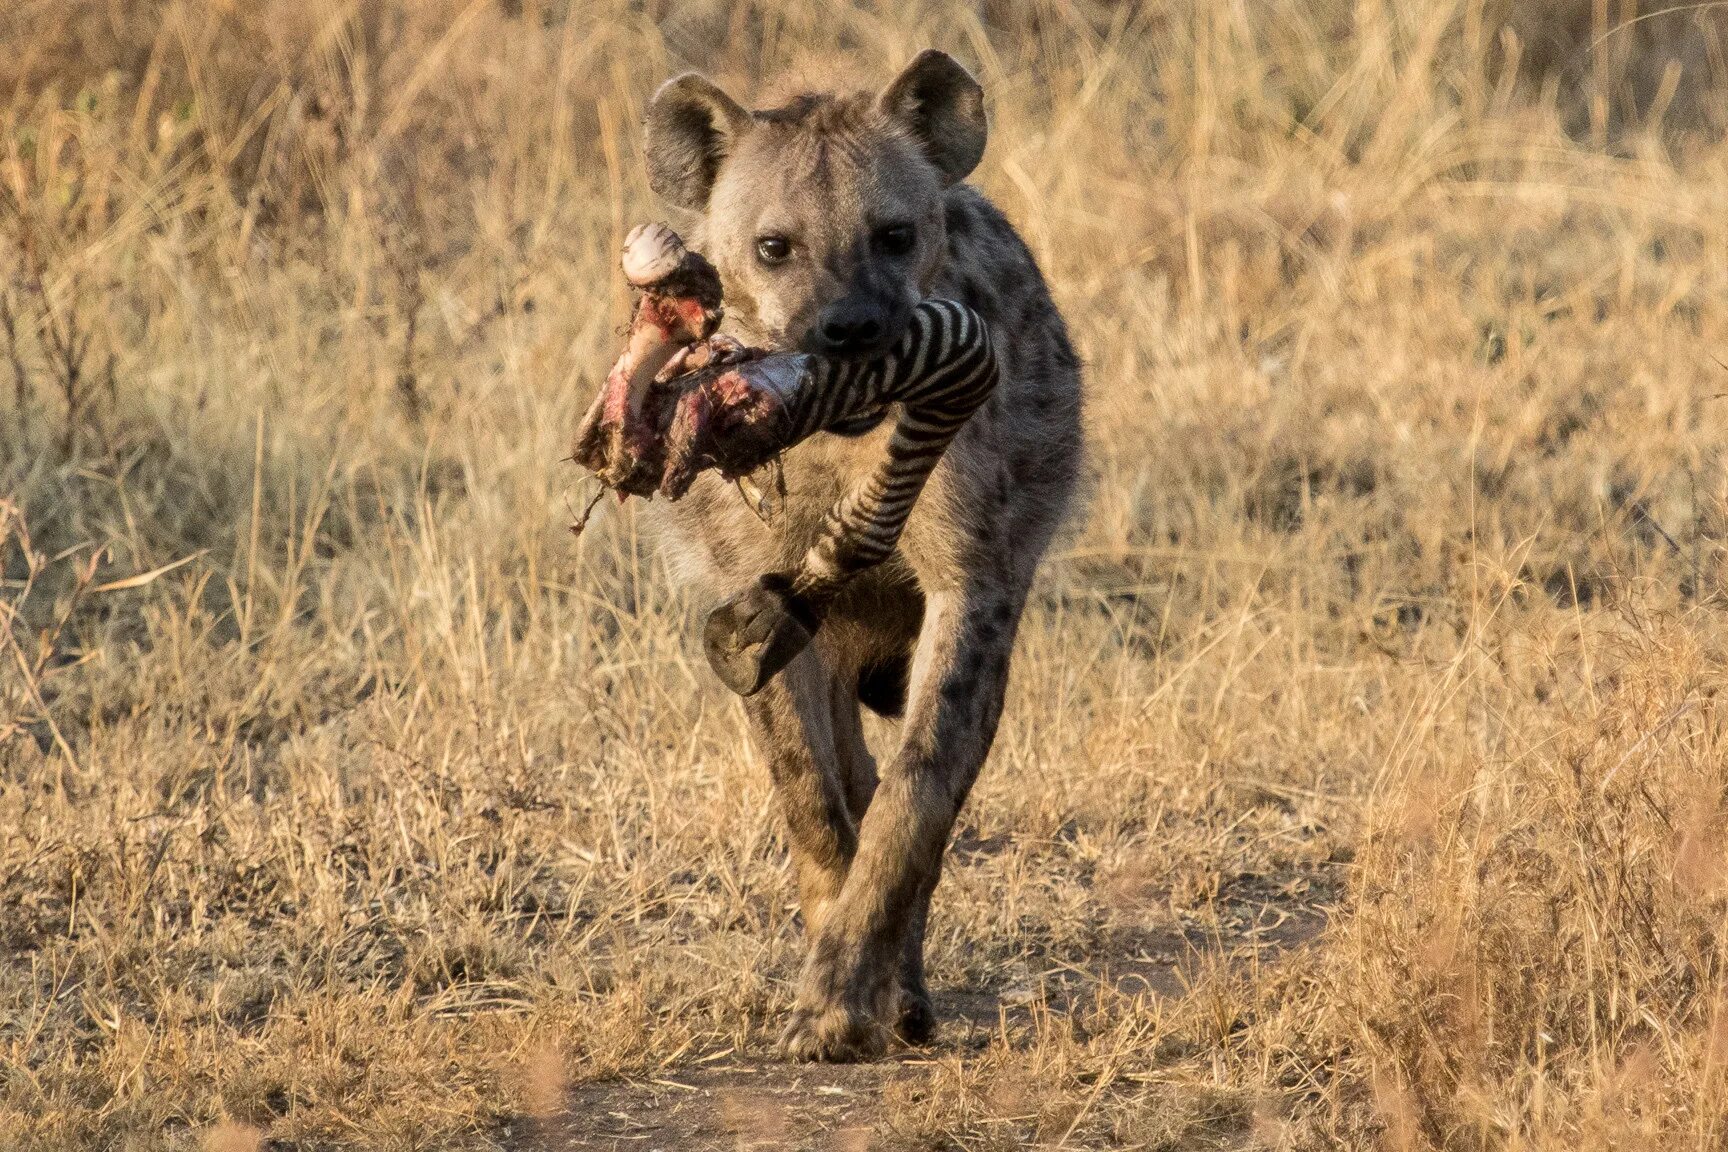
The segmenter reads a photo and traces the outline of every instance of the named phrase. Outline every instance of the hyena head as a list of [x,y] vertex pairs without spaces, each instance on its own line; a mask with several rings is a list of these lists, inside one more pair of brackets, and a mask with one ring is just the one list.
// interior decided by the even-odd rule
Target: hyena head
[[891,348],[903,333],[913,307],[926,295],[941,266],[945,245],[943,192],[974,169],[984,150],[987,131],[981,89],[969,73],[948,55],[928,49],[879,94],[804,94],[777,108],[750,112],[697,73],[673,78],[656,93],[647,116],[646,158],[651,187],[673,204],[704,215],[697,234],[722,276],[732,325],[751,343],[847,357],[870,357]]

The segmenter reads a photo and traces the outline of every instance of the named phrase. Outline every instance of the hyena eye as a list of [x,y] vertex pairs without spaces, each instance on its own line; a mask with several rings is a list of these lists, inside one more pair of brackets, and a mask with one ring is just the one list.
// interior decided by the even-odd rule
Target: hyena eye
[[877,247],[887,255],[903,255],[912,250],[916,236],[914,227],[909,224],[900,223],[883,226],[876,231],[874,238]]
[[756,250],[759,261],[766,265],[776,265],[782,263],[790,256],[791,244],[785,237],[770,235],[761,237],[757,240]]

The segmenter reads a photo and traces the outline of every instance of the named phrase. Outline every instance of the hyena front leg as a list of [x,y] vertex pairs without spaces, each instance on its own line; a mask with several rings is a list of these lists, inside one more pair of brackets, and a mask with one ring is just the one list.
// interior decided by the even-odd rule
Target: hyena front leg
[[808,933],[814,933],[840,892],[857,846],[857,823],[847,791],[841,748],[837,746],[833,704],[838,679],[813,647],[803,652],[758,694],[743,699],[756,746],[767,761],[798,875],[801,908]]
[[886,1046],[909,934],[938,873],[953,823],[989,750],[1001,714],[1014,635],[1027,591],[1004,583],[971,585],[932,595],[914,663],[913,683],[901,748],[885,770],[859,830],[858,845],[842,888],[812,938],[791,1018],[782,1036],[783,1051],[795,1059],[856,1060],[880,1054]]

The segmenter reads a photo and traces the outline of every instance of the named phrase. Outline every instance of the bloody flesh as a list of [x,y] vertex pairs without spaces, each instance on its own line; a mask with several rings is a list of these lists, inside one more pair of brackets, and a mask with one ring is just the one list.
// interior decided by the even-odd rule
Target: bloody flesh
[[747,474],[769,461],[784,447],[784,389],[795,385],[804,357],[792,355],[770,356],[715,335],[722,314],[718,274],[700,254],[688,251],[669,229],[654,224],[635,230],[627,241],[624,262],[628,276],[641,291],[623,351],[577,432],[573,458],[622,495],[680,497],[700,472],[713,467],[729,478]]

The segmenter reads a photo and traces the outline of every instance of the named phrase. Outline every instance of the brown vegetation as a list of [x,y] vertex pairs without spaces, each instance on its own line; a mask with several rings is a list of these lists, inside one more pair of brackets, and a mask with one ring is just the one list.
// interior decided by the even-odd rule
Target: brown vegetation
[[[551,1147],[648,1131],[630,1101],[709,1091],[723,1147],[792,1145],[832,1121],[834,1147],[1715,1148],[1728,1138],[1728,992],[1724,986],[1728,470],[1728,151],[1724,19],[1699,8],[1609,32],[1636,4],[1298,0],[1180,5],[745,2],[13,0],[0,15],[0,1060],[0,1131],[20,1149]],[[933,986],[950,1027],[932,1052],[821,1082],[769,1058],[798,947],[792,881],[738,704],[706,678],[689,608],[621,509],[569,538],[590,487],[560,456],[614,349],[627,300],[611,264],[629,225],[651,217],[635,128],[652,85],[683,66],[705,67],[743,93],[761,71],[843,57],[883,72],[932,43],[977,65],[995,129],[979,178],[1035,246],[1090,366],[1093,496],[1033,599],[998,747],[970,803],[929,935]]]

